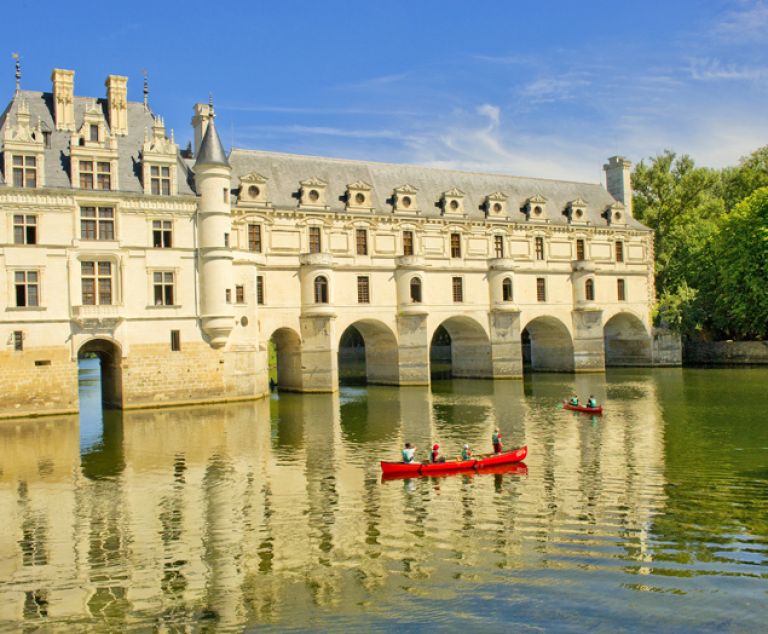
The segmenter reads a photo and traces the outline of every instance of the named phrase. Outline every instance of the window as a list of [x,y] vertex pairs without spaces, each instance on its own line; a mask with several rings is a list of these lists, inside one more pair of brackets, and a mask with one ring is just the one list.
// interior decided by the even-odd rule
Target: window
[[403,255],[406,256],[414,255],[414,236],[412,231],[408,230],[403,232]]
[[14,244],[37,244],[37,239],[36,231],[37,229],[37,217],[34,215],[13,215]]
[[585,260],[585,241],[582,239],[576,239],[576,260]]
[[619,301],[626,301],[625,283],[625,279],[617,279],[617,296]]
[[37,271],[15,271],[14,277],[16,300],[16,307],[34,307],[39,306],[39,275]]
[[114,209],[107,207],[81,207],[81,238],[85,240],[114,240]]
[[105,261],[82,261],[81,266],[82,305],[112,305],[112,266],[111,262]]
[[255,224],[248,224],[248,248],[250,252],[262,253],[262,236],[261,225]]
[[535,252],[536,260],[544,260],[544,239],[541,237],[535,237]]
[[223,202],[225,203],[229,203],[229,189],[227,188],[223,188]]
[[504,239],[502,235],[494,235],[494,250],[496,258],[504,258]]
[[624,262],[623,242],[617,241],[615,244],[615,250],[616,262]]
[[172,248],[172,221],[159,221],[157,220],[152,222],[153,236],[153,246],[156,248]]
[[23,351],[23,331],[13,331],[13,341],[14,351]]
[[225,301],[227,304],[231,304],[232,300],[231,291],[231,289],[225,289]]
[[356,251],[357,255],[368,255],[368,249],[367,230],[363,229],[356,229]]
[[327,304],[329,300],[328,297],[328,280],[323,276],[317,276],[314,281],[314,299],[316,304]]
[[594,294],[595,296],[594,287],[594,281],[591,279],[587,279],[585,283],[585,297],[586,301],[594,301]]
[[542,302],[546,302],[546,289],[545,278],[537,278],[537,301]]
[[509,302],[513,301],[513,289],[512,282],[511,278],[505,278],[502,283],[502,300],[505,302]]
[[463,279],[460,277],[452,277],[452,289],[453,301],[458,303],[463,302]]
[[174,305],[174,273],[169,271],[155,271],[153,275],[154,301],[154,306],[170,306]]
[[362,304],[366,304],[370,303],[370,293],[369,278],[366,276],[357,276],[357,287],[358,303]]
[[171,188],[170,167],[166,166],[160,166],[152,165],[150,168],[150,190],[152,195],[164,195],[166,196],[171,194]]
[[265,301],[265,297],[264,276],[260,275],[256,279],[256,299],[258,305],[264,305]]
[[94,170],[94,161],[79,160],[79,176],[81,189],[88,189],[111,190],[111,164],[106,161],[101,161],[95,162],[96,169]]
[[96,124],[91,124],[89,127],[89,141],[94,142],[99,142],[99,126]]
[[172,351],[181,351],[180,336],[180,330],[170,330],[170,343]]
[[18,155],[14,155],[12,160],[13,186],[23,188],[35,188],[37,185],[37,170],[36,157],[32,156]]
[[315,226],[311,226],[309,229],[309,253],[321,253],[321,240],[320,227]]
[[461,237],[459,233],[452,233],[450,236],[450,240],[451,258],[461,258]]
[[410,296],[411,302],[416,303],[422,303],[422,285],[420,277],[413,277],[410,282]]
[[224,246],[228,248],[230,245],[230,234],[227,232],[225,232],[224,235]]
[[235,285],[235,304],[244,304],[245,302],[244,289],[244,285]]

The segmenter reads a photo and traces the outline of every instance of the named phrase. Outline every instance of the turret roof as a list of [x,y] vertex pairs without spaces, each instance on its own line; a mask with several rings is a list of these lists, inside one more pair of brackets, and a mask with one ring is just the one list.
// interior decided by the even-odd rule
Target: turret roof
[[216,130],[213,117],[211,116],[195,162],[195,166],[202,165],[221,165],[231,167],[218,134]]

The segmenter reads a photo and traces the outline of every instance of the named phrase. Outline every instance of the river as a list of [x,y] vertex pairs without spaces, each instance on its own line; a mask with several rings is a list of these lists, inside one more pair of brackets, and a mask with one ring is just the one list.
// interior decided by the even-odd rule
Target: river
[[[605,375],[530,375],[523,381],[437,381],[431,388],[345,387],[336,395],[277,394],[261,401],[204,407],[101,413],[97,368],[87,359],[81,366],[81,416],[0,421],[0,630],[246,631],[251,629],[349,631],[432,630],[474,632],[606,631],[645,632],[759,631],[768,619],[768,419],[763,411],[768,369],[613,369]],[[397,460],[404,441],[414,442],[422,454],[437,440],[450,458],[466,443],[477,451],[490,451],[490,435],[497,425],[507,447],[528,445],[525,466],[499,474],[465,473],[452,476],[381,481],[379,460]],[[584,399],[592,392],[605,406],[604,416],[594,417],[562,410],[560,400],[574,391]]]

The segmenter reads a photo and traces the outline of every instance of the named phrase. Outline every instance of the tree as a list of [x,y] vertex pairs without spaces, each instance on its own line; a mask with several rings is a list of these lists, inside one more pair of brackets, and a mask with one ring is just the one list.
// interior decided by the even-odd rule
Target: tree
[[754,339],[768,339],[768,187],[762,187],[736,206],[733,212],[723,218],[719,229],[712,242],[714,259],[718,264],[710,278],[707,294],[712,298],[712,309],[711,319],[714,326],[733,338]]
[[724,169],[722,178],[723,182],[723,196],[726,208],[729,212],[741,201],[746,198],[759,188],[768,186],[768,144],[756,150],[751,155],[742,158],[738,167]]

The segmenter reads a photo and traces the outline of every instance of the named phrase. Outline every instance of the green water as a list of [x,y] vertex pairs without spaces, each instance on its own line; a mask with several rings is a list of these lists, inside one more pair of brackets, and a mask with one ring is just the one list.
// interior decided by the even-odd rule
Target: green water
[[[523,381],[442,381],[428,388],[346,387],[338,395],[277,394],[270,400],[221,406],[101,414],[98,399],[98,367],[82,367],[82,417],[0,422],[0,631],[234,631],[272,629],[351,631],[427,630],[458,631],[753,632],[768,620],[768,420],[761,405],[767,393],[768,370],[619,370],[603,376],[535,375]],[[477,451],[489,450],[493,427],[500,427],[506,447],[529,446],[525,467],[501,474],[464,473],[445,477],[382,481],[378,460],[396,459],[406,439],[425,451],[436,439],[450,457],[467,441]],[[564,411],[557,404],[573,390],[584,398],[593,392],[606,408],[602,418]]]

